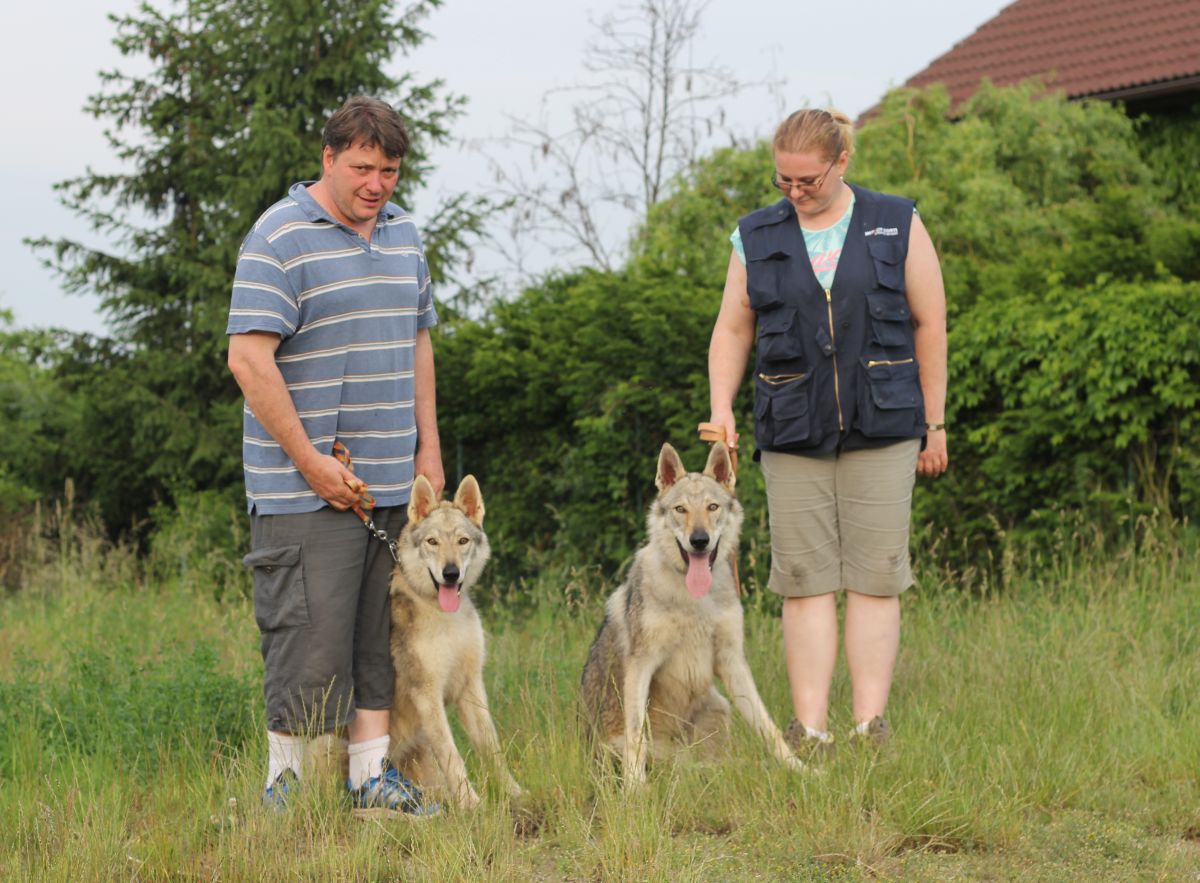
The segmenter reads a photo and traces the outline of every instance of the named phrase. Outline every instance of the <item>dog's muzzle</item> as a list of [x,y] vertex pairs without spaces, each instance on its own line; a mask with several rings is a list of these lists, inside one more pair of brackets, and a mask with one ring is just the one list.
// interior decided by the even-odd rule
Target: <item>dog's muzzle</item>
[[431,570],[430,575],[437,592],[439,606],[442,611],[450,613],[458,612],[461,601],[462,584],[460,579],[461,575],[457,567],[451,566],[443,570],[443,580],[439,581]]

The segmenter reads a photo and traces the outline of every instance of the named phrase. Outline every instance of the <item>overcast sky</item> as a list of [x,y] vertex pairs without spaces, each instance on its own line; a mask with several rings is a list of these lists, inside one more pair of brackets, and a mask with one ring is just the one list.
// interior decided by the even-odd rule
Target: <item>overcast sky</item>
[[[0,191],[6,195],[0,234],[0,308],[12,310],[20,327],[51,325],[100,333],[105,325],[91,296],[63,294],[59,280],[43,267],[22,240],[26,236],[72,237],[103,245],[59,200],[51,185],[91,169],[101,172],[120,170],[102,135],[102,123],[83,114],[84,102],[99,89],[98,71],[115,67],[132,71],[139,62],[121,58],[111,43],[115,31],[106,14],[133,12],[135,0],[59,0],[47,3],[9,3],[6,9],[6,48],[0,55],[0,85],[9,122],[0,145]],[[778,121],[778,106],[831,105],[855,116],[1008,5],[1004,0],[847,0],[835,3],[711,0],[692,56],[695,62],[724,66],[744,81],[783,79],[780,95],[761,90],[744,94],[733,112],[734,124],[748,135],[767,135]],[[396,60],[395,71],[411,70],[424,78],[440,77],[471,102],[453,134],[461,143],[435,157],[440,169],[412,210],[418,218],[436,204],[438,196],[453,191],[488,190],[493,176],[477,146],[507,134],[509,117],[538,118],[546,91],[582,80],[581,53],[596,32],[590,23],[622,5],[614,0],[513,0],[499,8],[491,3],[449,0],[424,23],[432,39],[413,56]]]

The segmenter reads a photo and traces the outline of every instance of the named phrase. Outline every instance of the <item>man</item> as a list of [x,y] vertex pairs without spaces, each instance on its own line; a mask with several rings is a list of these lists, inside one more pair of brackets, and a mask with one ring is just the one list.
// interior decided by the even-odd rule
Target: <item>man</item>
[[[348,739],[349,781],[356,814],[428,814],[437,810],[387,762],[389,710],[393,693],[388,592],[392,561],[386,544],[373,537],[349,509],[369,487],[377,504],[372,520],[394,540],[402,526],[414,473],[425,474],[440,495],[444,481],[436,419],[434,362],[429,328],[436,323],[428,267],[413,220],[390,200],[410,140],[397,111],[376,99],[357,96],[331,116],[323,132],[321,180],[299,183],[261,216],[241,246],[228,321],[229,366],[245,396],[243,458],[253,548],[245,563],[254,569],[255,615],[262,634],[269,749],[266,804],[279,808],[299,781],[306,737],[345,727]],[[352,452],[354,473],[331,454],[336,440]]]

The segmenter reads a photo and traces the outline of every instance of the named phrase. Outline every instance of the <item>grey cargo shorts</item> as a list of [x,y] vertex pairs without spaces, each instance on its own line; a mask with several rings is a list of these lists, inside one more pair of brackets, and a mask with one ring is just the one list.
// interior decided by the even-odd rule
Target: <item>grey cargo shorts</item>
[[[326,507],[311,513],[252,516],[251,552],[243,560],[253,571],[255,617],[260,630],[268,730],[313,735],[343,726],[353,719],[356,708],[383,710],[392,705],[394,676],[389,647],[390,629],[389,588],[393,562],[386,544],[371,536],[355,514]],[[371,517],[394,540],[406,521],[406,507],[377,508]]]

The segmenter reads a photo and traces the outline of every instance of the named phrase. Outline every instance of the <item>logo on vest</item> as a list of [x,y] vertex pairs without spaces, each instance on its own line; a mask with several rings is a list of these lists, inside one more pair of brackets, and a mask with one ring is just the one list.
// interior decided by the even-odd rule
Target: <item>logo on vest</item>
[[864,236],[871,236],[875,235],[884,236],[896,236],[900,233],[897,227],[877,227],[864,233]]

